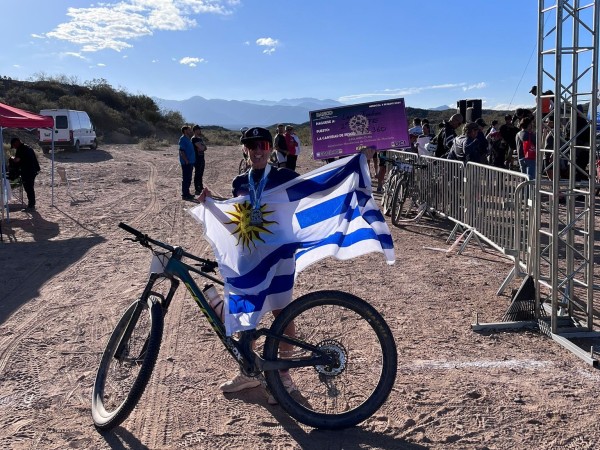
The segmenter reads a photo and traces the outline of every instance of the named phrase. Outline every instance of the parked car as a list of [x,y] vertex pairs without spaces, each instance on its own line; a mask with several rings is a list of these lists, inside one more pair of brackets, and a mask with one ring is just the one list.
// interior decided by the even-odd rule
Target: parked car
[[[66,148],[78,151],[82,147],[88,147],[93,150],[97,148],[97,142],[95,130],[91,121],[88,115],[85,111],[80,111],[65,109],[46,109],[40,111],[40,115],[53,117],[55,122],[54,133],[54,148]],[[44,153],[50,152],[52,141],[52,130],[39,128],[39,143]]]

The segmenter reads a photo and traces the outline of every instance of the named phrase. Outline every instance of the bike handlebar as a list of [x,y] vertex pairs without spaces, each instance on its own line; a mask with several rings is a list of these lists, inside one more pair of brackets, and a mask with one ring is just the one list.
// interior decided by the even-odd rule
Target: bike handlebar
[[408,165],[412,166],[413,167],[423,169],[427,168],[427,164],[421,164],[414,162],[410,161],[406,161],[396,158],[380,157],[380,160],[397,166]]
[[[124,230],[134,235],[135,237],[134,241],[139,243],[145,247],[151,248],[151,244],[162,248],[170,252],[176,252],[177,248],[157,240],[151,238],[147,235],[123,222],[120,222],[118,226]],[[219,266],[217,262],[196,256],[181,249],[181,256],[194,260],[204,265],[203,270],[212,271]]]

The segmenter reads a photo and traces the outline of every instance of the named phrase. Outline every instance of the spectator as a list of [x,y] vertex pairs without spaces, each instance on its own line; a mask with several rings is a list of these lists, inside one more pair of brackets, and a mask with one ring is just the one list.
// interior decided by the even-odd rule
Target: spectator
[[426,145],[430,143],[433,137],[430,131],[430,124],[426,123],[422,125],[422,133],[417,139],[416,143],[417,151],[420,156],[434,156],[426,149]]
[[[568,123],[565,130],[568,137],[575,136],[575,164],[578,168],[575,172],[575,181],[588,181],[588,173],[587,168],[589,161],[589,155],[592,130],[589,123],[584,114],[582,105],[577,105],[577,112],[575,129],[571,134],[571,122]],[[577,200],[581,200],[582,196],[578,196]]]
[[297,159],[296,146],[296,140],[292,137],[293,127],[294,126],[288,125],[285,128],[285,139],[287,150],[288,150],[285,167],[293,171],[295,171]]
[[534,180],[536,175],[536,161],[534,156],[536,149],[536,137],[533,128],[533,120],[529,117],[524,117],[520,122],[520,131],[517,133],[516,140],[517,153],[521,172],[528,175],[529,180]]
[[301,152],[301,142],[299,138],[295,132],[294,128],[292,126],[291,130],[291,134],[293,138],[296,143],[296,156],[299,156]]
[[35,211],[36,207],[36,201],[34,185],[36,177],[40,171],[40,167],[34,150],[29,146],[21,142],[18,137],[13,137],[10,142],[11,148],[16,149],[15,155],[11,161],[19,167],[22,183],[28,199],[28,206],[22,210],[25,212]]
[[194,196],[190,193],[190,189],[195,161],[196,152],[193,144],[191,140],[193,133],[192,128],[186,125],[181,128],[182,135],[179,140],[179,156],[182,172],[182,200],[194,200]]
[[488,164],[489,145],[484,130],[487,126],[483,118],[479,118],[474,122],[478,125],[479,129],[477,136],[477,139],[479,143],[480,149],[479,153],[481,157],[479,162],[484,164]]
[[490,151],[488,158],[489,164],[495,167],[506,168],[506,162],[512,158],[512,154],[510,148],[506,142],[502,137],[500,131],[494,131],[489,133],[487,138]]
[[409,131],[409,135],[413,135],[418,136],[422,134],[422,122],[420,118],[414,118],[413,121],[413,126],[407,131]]
[[444,122],[440,132],[437,136],[437,148],[435,154],[436,157],[446,157],[450,151],[452,147],[453,142],[456,136],[456,130],[463,122],[463,116],[460,114],[453,114],[448,122]]
[[513,119],[512,115],[508,114],[504,116],[505,124],[501,125],[499,130],[503,140],[507,143],[512,151],[516,150],[516,136],[519,130],[513,123]]
[[284,132],[284,125],[280,123],[277,127],[277,133],[274,139],[273,145],[276,152],[277,157],[277,161],[278,167],[285,167],[287,159],[288,150]]
[[462,134],[453,139],[452,147],[448,155],[448,159],[461,161],[465,163],[472,162],[481,162],[485,156],[485,152],[481,153],[481,145],[478,136],[480,129],[476,122],[470,122],[464,125]]
[[203,188],[203,175],[205,167],[205,152],[207,149],[205,142],[205,138],[202,133],[200,125],[194,125],[193,130],[194,135],[192,139],[196,153],[195,152],[194,175],[194,180],[195,194],[199,195]]
[[[554,95],[553,91],[547,90],[542,93],[541,104],[541,111],[544,118],[553,108],[553,99],[549,97]],[[534,85],[529,92],[536,98],[536,107],[533,111],[533,114],[535,114],[537,110],[537,97],[538,91],[537,86]]]
[[371,155],[370,151],[366,156],[367,156],[367,165],[370,170],[370,162],[372,162],[373,166],[374,173],[373,177],[377,177],[378,176],[379,164],[378,165],[379,159],[376,153]]
[[498,131],[498,120],[495,120],[495,119],[491,121],[491,124],[487,129],[484,134],[485,134],[486,138],[490,133]]

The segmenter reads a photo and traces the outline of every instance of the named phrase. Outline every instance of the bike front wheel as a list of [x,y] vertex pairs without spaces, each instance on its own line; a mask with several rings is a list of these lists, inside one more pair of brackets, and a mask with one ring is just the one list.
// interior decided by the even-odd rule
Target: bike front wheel
[[158,298],[151,295],[145,301],[140,299],[132,304],[125,312],[114,330],[104,351],[97,373],[92,394],[92,417],[97,428],[104,430],[110,429],[122,423],[129,415],[141,397],[150,378],[158,356],[163,332],[163,319],[162,308]]
[[[288,369],[295,386],[285,385],[278,370],[265,372],[266,381],[271,392],[288,414],[300,422],[315,428],[328,429],[339,429],[354,426],[374,414],[386,400],[394,385],[397,368],[397,350],[391,331],[382,316],[370,305],[356,296],[341,291],[319,291],[302,296],[287,306],[275,320],[270,329],[275,335],[290,334],[301,342],[311,345],[331,356],[334,362],[330,365],[316,365]],[[314,356],[313,351],[304,349],[297,345],[285,344],[275,337],[268,337],[265,342],[263,355],[266,360],[307,358]]]
[[390,216],[392,207],[393,194],[398,184],[399,180],[399,175],[396,173],[392,173],[389,178],[385,184],[381,202],[382,212],[385,215]]

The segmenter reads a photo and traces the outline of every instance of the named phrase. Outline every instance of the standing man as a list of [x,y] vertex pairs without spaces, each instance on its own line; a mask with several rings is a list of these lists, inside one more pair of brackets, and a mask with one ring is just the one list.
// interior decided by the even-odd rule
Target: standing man
[[504,117],[506,123],[500,126],[499,131],[501,135],[503,140],[507,143],[510,149],[510,155],[507,155],[507,159],[506,168],[511,168],[513,158],[513,154],[516,150],[516,136],[519,131],[517,127],[513,123],[513,119],[512,115],[508,114]]
[[194,166],[195,170],[194,175],[194,180],[195,194],[200,195],[203,189],[203,174],[205,166],[205,152],[207,148],[205,142],[205,138],[202,134],[200,125],[194,125],[193,130],[194,135],[191,142],[194,144],[195,152],[195,161]]
[[22,184],[28,199],[28,206],[22,210],[25,211],[35,211],[36,207],[36,202],[34,186],[35,178],[40,171],[40,167],[34,151],[31,147],[21,142],[19,138],[13,137],[11,140],[11,148],[17,149],[13,160],[20,168]]
[[293,171],[295,171],[297,159],[296,142],[292,135],[293,131],[293,126],[289,125],[286,125],[285,130],[286,130],[285,134],[285,138],[286,146],[288,150],[287,158],[285,167]]
[[284,133],[284,125],[280,123],[277,127],[277,134],[274,139],[273,144],[275,152],[276,151],[278,167],[284,167],[287,159],[288,150]]
[[182,135],[179,140],[179,157],[182,170],[182,200],[194,200],[194,196],[190,192],[190,185],[191,185],[196,153],[191,138],[193,134],[192,128],[186,125],[181,128]]

